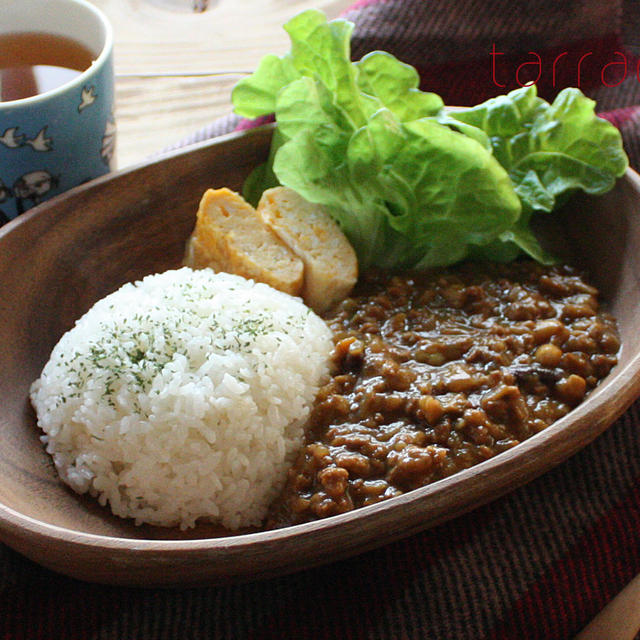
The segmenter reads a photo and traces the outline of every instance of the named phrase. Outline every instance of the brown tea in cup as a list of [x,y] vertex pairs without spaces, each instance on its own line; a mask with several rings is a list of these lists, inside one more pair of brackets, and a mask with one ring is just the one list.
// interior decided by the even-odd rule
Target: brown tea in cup
[[83,45],[68,37],[38,32],[0,34],[0,102],[6,102],[26,98],[50,91],[72,80],[91,66],[95,56]]

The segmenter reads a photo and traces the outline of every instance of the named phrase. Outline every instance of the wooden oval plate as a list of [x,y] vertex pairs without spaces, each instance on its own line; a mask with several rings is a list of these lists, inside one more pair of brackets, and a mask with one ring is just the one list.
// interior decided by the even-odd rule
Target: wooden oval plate
[[232,535],[204,525],[184,534],[174,529],[139,527],[115,517],[89,498],[77,496],[60,482],[43,448],[28,399],[28,387],[39,374],[58,338],[97,300],[129,280],[177,266],[194,223],[198,201],[206,188],[224,186],[238,190],[249,171],[267,156],[271,127],[224,137],[84,185],[43,204],[0,229],[0,539],[24,555],[56,571],[87,581],[144,586],[214,584],[273,576],[345,558],[440,523],[498,497],[550,469],[589,443],[619,416],[640,393],[640,227],[637,211],[640,206],[640,178],[631,170],[604,198],[575,197],[555,233],[556,242],[573,249],[576,263],[587,268],[619,323],[623,346],[618,366],[584,403],[560,421],[515,448],[464,472],[382,503],[321,521],[272,531]]

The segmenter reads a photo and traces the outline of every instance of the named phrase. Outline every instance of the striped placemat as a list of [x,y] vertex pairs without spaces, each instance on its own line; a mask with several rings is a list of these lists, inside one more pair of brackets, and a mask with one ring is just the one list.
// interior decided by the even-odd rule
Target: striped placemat
[[[640,569],[640,407],[638,403],[592,444],[553,471],[502,498],[442,526],[340,563],[272,580],[228,587],[179,590],[136,590],[89,585],[50,573],[0,545],[0,640],[78,639],[107,640],[209,638],[376,639],[562,639],[574,636]],[[621,129],[633,167],[640,164],[640,79],[637,74],[636,34],[640,33],[640,5],[634,1],[552,0],[360,0],[344,14],[355,23],[354,57],[374,49],[385,49],[419,68],[425,88],[441,93],[447,104],[468,105],[517,87],[519,67],[537,53],[541,61],[540,93],[549,100],[564,85],[576,86],[577,61],[591,51],[581,68],[580,87],[597,100],[602,113]],[[212,137],[245,125],[232,114],[180,143],[186,144]],[[620,66],[603,69],[617,50],[628,62],[626,77]]]

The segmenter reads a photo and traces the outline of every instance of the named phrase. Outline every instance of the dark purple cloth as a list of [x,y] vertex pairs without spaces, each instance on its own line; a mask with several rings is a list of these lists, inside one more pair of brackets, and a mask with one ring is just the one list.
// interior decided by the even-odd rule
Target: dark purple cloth
[[[544,476],[494,502],[436,528],[342,562],[272,580],[236,586],[180,590],[134,590],[83,584],[42,569],[5,547],[0,547],[0,640],[72,639],[112,640],[205,638],[236,639],[415,639],[561,639],[573,637],[640,569],[640,404],[636,404],[593,444]],[[549,99],[565,84],[575,85],[576,62],[588,52],[580,79],[583,90],[598,100],[599,110],[621,130],[633,167],[640,166],[640,80],[636,74],[640,27],[640,7],[637,2],[576,0],[560,3],[553,0],[376,0],[359,2],[343,15],[356,23],[353,48],[356,58],[373,49],[386,49],[420,69],[424,89],[438,91],[448,104],[470,104],[517,87],[517,69],[538,52],[546,76],[540,80],[541,93]],[[244,126],[232,114],[180,143],[196,142]],[[630,65],[625,79],[619,67],[609,67],[603,78],[602,69],[619,50]],[[493,70],[491,51],[501,52]],[[548,76],[556,59],[556,79]]]

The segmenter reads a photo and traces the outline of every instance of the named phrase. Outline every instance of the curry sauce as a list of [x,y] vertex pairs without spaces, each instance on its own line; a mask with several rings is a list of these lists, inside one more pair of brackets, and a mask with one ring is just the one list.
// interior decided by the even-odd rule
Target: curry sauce
[[335,335],[331,379],[319,392],[302,450],[289,473],[285,490],[273,506],[266,526],[279,527],[334,515],[384,500],[451,475],[501,453],[542,430],[572,410],[616,364],[620,344],[614,319],[599,309],[598,292],[574,268],[563,266],[544,267],[526,260],[508,265],[467,263],[451,269],[421,274],[364,273],[353,294],[324,316]]

